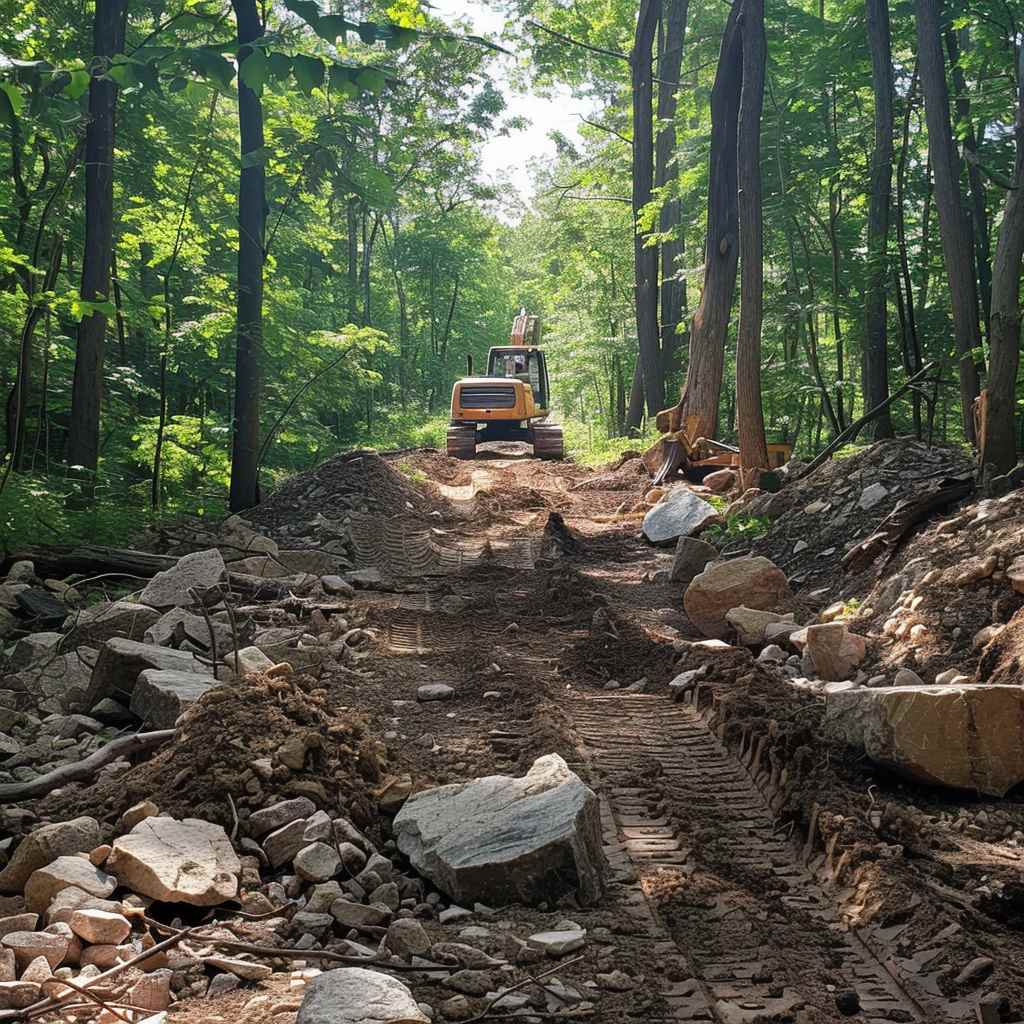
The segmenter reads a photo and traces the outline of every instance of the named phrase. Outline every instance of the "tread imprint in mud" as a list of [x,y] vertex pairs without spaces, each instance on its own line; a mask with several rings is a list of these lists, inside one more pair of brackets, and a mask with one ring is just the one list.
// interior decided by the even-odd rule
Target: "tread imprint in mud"
[[374,567],[389,575],[399,577],[414,577],[458,574],[468,569],[488,565],[533,570],[540,555],[542,540],[537,538],[490,539],[470,542],[438,534],[434,529],[404,518],[387,519],[366,515],[352,515],[351,536],[357,565],[361,568]]
[[[897,1021],[943,1024],[974,1016],[966,1001],[946,1001],[931,978],[915,974],[909,961],[896,962],[880,928],[864,933],[846,928],[833,898],[805,865],[808,849],[802,856],[785,834],[757,784],[764,742],[752,743],[739,761],[723,746],[694,707],[643,694],[574,698],[570,711],[589,763],[610,782],[601,801],[607,857],[615,880],[628,884],[627,908],[654,941],[657,955],[683,957],[689,977],[662,990],[674,1020],[743,1024],[792,1019],[800,1007],[811,1003],[800,988],[816,981],[819,1007],[824,986],[857,991],[861,1008],[855,1019],[866,1024],[888,1024]],[[645,894],[667,872],[696,877],[704,873],[723,889],[705,909],[697,940],[673,935]],[[803,919],[812,935],[798,949],[771,944],[767,910],[750,913],[752,889],[730,884],[722,865],[723,856],[748,879],[760,877],[784,893],[779,900],[792,917]],[[712,868],[682,833],[665,803],[665,788],[678,804],[686,805],[715,826],[715,862]],[[660,764],[662,790],[613,783],[616,775],[633,775],[646,759]]]

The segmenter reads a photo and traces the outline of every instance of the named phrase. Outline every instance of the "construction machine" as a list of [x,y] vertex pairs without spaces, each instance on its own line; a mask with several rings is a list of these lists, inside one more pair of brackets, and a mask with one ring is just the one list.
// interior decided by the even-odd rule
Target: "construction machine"
[[486,376],[472,376],[472,358],[468,357],[468,376],[457,381],[453,387],[447,442],[447,455],[462,459],[474,458],[478,444],[491,441],[523,441],[532,445],[536,458],[561,459],[564,454],[562,427],[550,420],[551,393],[545,354],[540,347],[541,329],[539,319],[523,310],[514,320],[509,345],[489,348]]

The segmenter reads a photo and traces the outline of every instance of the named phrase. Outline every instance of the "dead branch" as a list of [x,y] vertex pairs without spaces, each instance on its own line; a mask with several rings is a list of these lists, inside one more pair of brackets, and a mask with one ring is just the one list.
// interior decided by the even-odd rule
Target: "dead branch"
[[[0,802],[10,801],[14,802],[43,795],[67,783],[89,779],[101,768],[126,754],[141,753],[154,749],[173,738],[175,730],[170,729],[134,734],[113,741],[81,761],[61,766],[41,776],[26,782],[0,785]],[[0,1015],[0,1021],[6,1019]]]
[[465,1024],[475,1024],[490,1019],[498,1019],[491,1015],[491,1010],[502,1000],[514,992],[531,984],[539,985],[544,988],[541,984],[542,979],[549,977],[572,965],[583,960],[584,956],[579,956],[572,959],[558,964],[534,977],[530,976],[512,986],[493,998],[479,1015],[468,1020]]

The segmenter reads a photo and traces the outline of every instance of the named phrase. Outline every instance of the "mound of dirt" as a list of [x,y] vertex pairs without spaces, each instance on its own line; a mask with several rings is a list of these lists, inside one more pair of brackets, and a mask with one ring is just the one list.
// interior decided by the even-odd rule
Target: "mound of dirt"
[[599,475],[586,478],[573,485],[572,491],[626,491],[633,492],[645,490],[649,487],[650,475],[640,456],[632,456],[616,463],[612,469]]
[[612,614],[601,608],[592,615],[590,632],[588,636],[567,648],[559,662],[561,673],[575,681],[602,687],[611,682],[617,682],[621,688],[633,684],[645,678],[652,689],[671,678],[676,655],[671,645],[653,639],[628,617]]
[[274,533],[295,522],[297,515],[308,521],[318,514],[338,520],[350,511],[389,516],[400,513],[425,518],[432,513],[451,515],[450,505],[425,478],[422,484],[416,483],[375,452],[358,450],[328,460],[313,469],[289,478],[261,504],[246,515],[257,527]]
[[304,795],[325,809],[336,809],[361,824],[372,822],[375,803],[368,790],[381,779],[381,748],[375,743],[362,719],[330,704],[327,694],[306,677],[249,675],[241,682],[210,690],[183,714],[174,740],[149,761],[121,774],[102,776],[86,790],[65,791],[46,808],[50,817],[90,814],[110,819],[141,799],[154,800],[164,813],[177,817],[197,817],[232,828],[234,816],[229,797],[240,816],[281,799]]
[[752,544],[753,553],[767,556],[786,572],[793,586],[809,592],[821,588],[821,605],[836,600],[835,583],[842,578],[842,560],[847,551],[872,534],[900,501],[911,496],[922,483],[934,479],[971,473],[972,462],[962,450],[952,447],[932,446],[908,439],[894,439],[875,443],[846,458],[835,458],[776,494],[760,496],[747,507],[751,515],[763,515],[772,521],[767,533]]

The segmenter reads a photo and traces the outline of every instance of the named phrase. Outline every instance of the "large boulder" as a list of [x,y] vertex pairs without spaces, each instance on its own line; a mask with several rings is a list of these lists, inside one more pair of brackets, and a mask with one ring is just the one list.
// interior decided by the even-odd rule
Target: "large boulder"
[[196,819],[179,820],[162,817],[148,817],[137,823],[129,834],[117,838],[105,866],[122,884],[139,894],[166,902],[182,902],[197,906],[214,906],[237,896],[240,862],[224,829],[216,824]]
[[764,556],[740,557],[711,565],[693,579],[684,594],[684,608],[693,625],[707,637],[723,639],[730,634],[731,628],[726,616],[729,610],[741,606],[762,611],[781,611],[791,604],[792,596],[784,572]]
[[411,992],[401,981],[384,974],[358,967],[333,969],[317,976],[307,985],[295,1024],[428,1024],[429,1018],[419,1008]]
[[129,703],[140,673],[148,669],[165,670],[193,673],[202,676],[211,676],[212,672],[209,666],[196,658],[192,653],[120,638],[113,638],[105,643],[93,669],[85,703],[90,707],[103,698],[112,697],[125,704]]
[[101,843],[100,826],[94,818],[84,816],[67,821],[53,823],[41,826],[25,837],[15,851],[10,861],[0,874],[0,892],[12,893],[21,892],[32,873],[60,857],[90,851]]
[[131,696],[130,710],[140,718],[147,727],[154,729],[172,729],[184,710],[217,684],[214,678],[193,673],[170,670],[147,669],[140,673]]
[[850,679],[854,675],[854,670],[866,656],[866,642],[864,638],[848,632],[846,625],[841,622],[828,622],[808,626],[806,632],[806,653],[810,658],[818,677],[824,680],[837,681]]
[[674,542],[680,537],[693,535],[719,517],[714,507],[699,497],[685,485],[676,485],[664,499],[648,511],[643,521],[642,531],[647,540],[654,544],[662,545]]
[[831,737],[863,750],[873,760],[917,781],[973,791],[990,796],[1002,796],[1024,779],[1024,686],[970,684],[959,686],[903,686],[872,689],[858,688],[832,694],[827,699],[825,725]]
[[[211,651],[214,643],[219,653],[233,648],[233,634],[229,624],[214,621],[208,624],[205,618],[181,608],[173,608],[161,616],[147,628],[143,637],[144,642],[161,646],[172,644],[177,637],[182,641],[187,641],[206,651]],[[173,643],[176,647],[183,646],[179,643]],[[211,624],[213,643],[211,643]]]
[[53,653],[53,648],[48,656],[29,665],[18,672],[3,679],[3,688],[32,695],[37,702],[54,698],[66,707],[77,705],[83,701],[90,685],[92,671],[99,653],[96,649],[84,646],[67,653]]
[[194,599],[190,592],[191,588],[200,594],[221,580],[226,569],[223,557],[218,549],[212,548],[183,556],[174,567],[158,573],[145,587],[140,598],[141,603],[159,609],[194,605]]
[[525,777],[492,776],[412,794],[394,820],[394,830],[399,849],[409,857],[414,867],[460,904],[478,902],[500,905],[515,901],[531,904],[552,900],[574,890],[581,903],[594,903],[603,892],[603,871],[598,798],[566,764],[560,756],[553,753],[537,759]]

